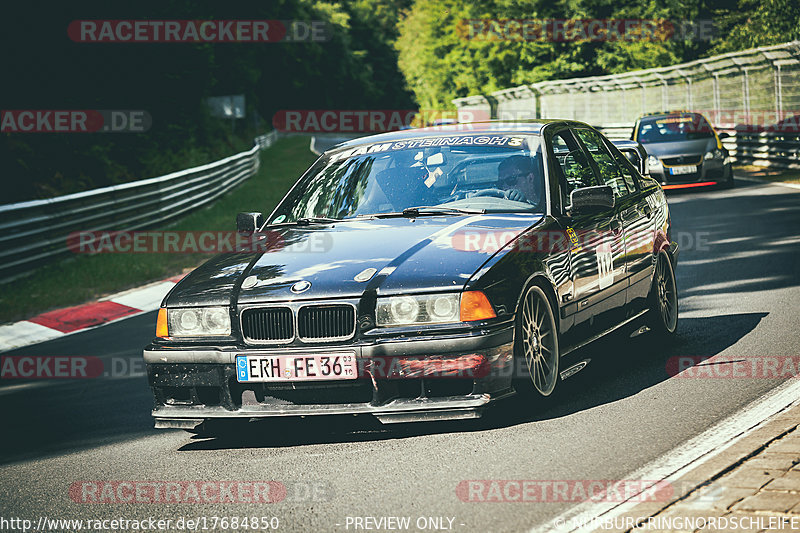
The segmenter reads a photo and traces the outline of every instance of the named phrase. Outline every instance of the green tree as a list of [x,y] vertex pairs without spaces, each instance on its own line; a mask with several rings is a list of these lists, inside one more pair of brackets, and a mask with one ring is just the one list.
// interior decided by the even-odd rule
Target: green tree
[[800,39],[800,3],[796,0],[739,0],[735,8],[722,8],[717,11],[719,23],[719,36],[711,53],[715,54],[736,51],[756,47],[773,45]]
[[[542,0],[416,0],[401,16],[396,46],[399,52],[399,66],[421,107],[451,107],[451,99],[545,80],[618,73],[633,70],[665,66],[698,58],[707,53],[712,43],[680,33],[639,34],[639,39],[607,39],[509,38],[501,33],[508,25],[491,26],[490,20],[527,19],[531,20],[554,19],[641,19],[661,22],[663,28],[680,28],[684,22],[711,18],[719,8],[715,3],[724,0],[558,0],[554,2]],[[486,21],[481,31],[471,21]],[[769,0],[775,2],[790,0]]]

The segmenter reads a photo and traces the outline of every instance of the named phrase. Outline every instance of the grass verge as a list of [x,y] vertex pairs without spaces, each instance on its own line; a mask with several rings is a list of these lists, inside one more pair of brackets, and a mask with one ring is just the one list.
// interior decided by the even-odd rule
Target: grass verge
[[[118,253],[114,254],[77,255],[40,268],[32,275],[0,286],[0,323],[20,320],[53,309],[76,305],[114,293],[179,274],[194,268],[213,255],[196,253],[180,254],[148,253]],[[243,211],[260,211],[267,215],[288,190],[290,186],[316,158],[309,150],[309,139],[305,137],[289,137],[278,141],[275,145],[261,153],[261,167],[257,174],[212,204],[192,213],[176,222],[153,230],[168,229],[178,231],[234,231],[236,213]]]

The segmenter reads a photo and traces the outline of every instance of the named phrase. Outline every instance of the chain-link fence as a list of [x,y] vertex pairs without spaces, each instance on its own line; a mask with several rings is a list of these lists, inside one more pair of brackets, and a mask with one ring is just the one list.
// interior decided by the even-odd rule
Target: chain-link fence
[[543,118],[575,119],[602,128],[612,138],[629,138],[635,119],[644,114],[672,110],[689,110],[703,113],[716,127],[734,135],[725,142],[738,162],[754,162],[785,167],[800,168],[800,40],[783,44],[721,55],[682,64],[614,75],[547,81],[454,100],[460,116],[489,116],[500,119]]

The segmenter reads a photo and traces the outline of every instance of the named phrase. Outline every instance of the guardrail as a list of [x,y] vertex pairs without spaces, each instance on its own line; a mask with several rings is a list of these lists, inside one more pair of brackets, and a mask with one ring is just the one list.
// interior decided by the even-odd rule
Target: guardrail
[[0,205],[0,282],[7,282],[26,275],[45,262],[70,253],[67,244],[68,234],[77,231],[132,230],[148,228],[186,214],[213,201],[255,174],[259,168],[259,151],[272,145],[278,137],[275,132],[255,138],[255,146],[250,150],[204,165],[153,178],[47,199]]
[[766,131],[762,132],[745,132],[733,130],[726,130],[731,134],[730,138],[723,140],[723,143],[737,163],[771,167],[783,169],[800,169],[800,132],[790,132],[786,133]]
[[630,139],[633,127],[632,124],[610,124],[603,126],[594,126],[600,131],[610,140],[617,140]]
[[255,138],[255,143],[259,148],[264,149],[268,148],[277,141],[278,137],[278,130],[274,130],[269,133]]

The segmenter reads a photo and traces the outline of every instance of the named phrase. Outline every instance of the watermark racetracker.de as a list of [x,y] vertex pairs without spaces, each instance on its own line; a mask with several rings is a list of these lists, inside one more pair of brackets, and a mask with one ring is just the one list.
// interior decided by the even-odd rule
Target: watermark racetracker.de
[[0,380],[19,379],[25,380],[34,379],[42,380],[116,378],[142,377],[146,375],[145,363],[141,356],[118,356],[102,358],[95,356],[75,356],[63,355],[41,356],[0,356]]
[[[456,495],[462,501],[468,503],[543,503],[618,502],[668,502],[694,491],[699,483],[692,481],[677,481],[630,479],[613,480],[579,479],[540,480],[532,479],[491,479],[487,480],[463,480],[456,485]],[[712,503],[723,497],[724,489],[704,492],[696,501],[705,503]]]
[[261,43],[296,42],[325,42],[331,39],[331,28],[327,22],[320,20],[240,20],[74,20],[68,25],[67,34],[72,41],[80,43]]
[[334,498],[335,492],[331,484],[320,481],[286,481],[264,480],[256,481],[208,480],[80,480],[72,483],[68,490],[70,499],[75,503],[84,504],[210,504],[230,503],[235,504],[288,503],[318,503],[330,501]]
[[631,501],[643,502],[670,501],[675,493],[673,486],[667,481],[625,480],[497,480],[463,480],[456,486],[456,494],[461,501],[472,503],[484,502],[546,503],[597,501],[610,501],[614,502]]
[[666,368],[667,374],[671,377],[683,379],[737,379],[741,380],[758,379],[784,379],[800,377],[800,356],[733,356],[717,355],[715,356],[678,356],[670,357],[667,361]]
[[708,124],[704,119],[709,119],[719,128],[732,130],[736,133],[758,133],[762,132],[785,133],[800,133],[800,110],[785,109],[781,110],[760,110],[721,108],[698,109],[694,108],[688,111],[659,119],[655,122],[665,125],[666,129],[684,132],[710,132]]
[[463,39],[481,41],[568,42],[601,41],[657,41],[680,40],[708,41],[716,36],[712,19],[671,21],[666,19],[600,19],[596,18],[578,19],[548,18],[537,19],[529,18],[513,18],[505,19],[484,18],[480,19],[462,19],[457,27],[457,31]]
[[152,125],[152,118],[148,111],[139,110],[66,110],[19,109],[15,110],[0,110],[0,133],[142,133],[148,131]]
[[91,481],[76,481],[69,486],[69,497],[74,502],[84,504],[124,504],[181,503],[210,504],[227,503],[275,503],[283,501],[286,497],[286,488],[282,483],[275,481],[192,481],[95,480]]
[[454,123],[463,125],[474,122],[485,121],[491,119],[491,113],[487,110],[447,110],[425,109],[420,110],[400,109],[353,109],[349,110],[335,109],[296,109],[292,110],[279,110],[272,118],[273,127],[278,131],[286,133],[376,133],[401,130],[416,127],[441,127]]
[[294,253],[323,253],[331,250],[333,237],[327,234],[294,235],[287,238],[280,231],[270,230],[258,232],[214,231],[154,231],[79,231],[70,233],[67,238],[67,249],[76,254],[141,253],[154,253],[173,254],[196,253],[218,254],[231,253],[266,253],[280,251],[288,251]]
[[[182,254],[191,253],[223,254],[228,253],[267,253],[281,251],[296,253],[326,253],[335,246],[334,236],[326,233],[287,236],[278,230],[266,230],[257,232],[209,231],[169,231],[123,230],[119,231],[79,231],[70,233],[67,238],[67,248],[75,254],[142,253]],[[444,244],[457,251],[493,254],[510,245],[510,250],[516,253],[525,252],[553,253],[591,249],[613,237],[610,231],[576,231],[571,228],[564,230],[537,231],[525,234],[519,229],[487,230],[462,228],[449,235],[437,237],[437,244]],[[710,232],[706,231],[674,232],[672,238],[684,252],[690,250],[706,252],[711,250]],[[652,238],[643,235],[624,238],[626,246],[631,249],[641,246],[652,246]]]
[[[492,254],[510,245],[513,252],[526,252],[555,253],[568,251],[593,250],[601,243],[616,239],[611,231],[583,230],[575,230],[571,228],[560,230],[536,231],[524,234],[518,229],[490,230],[463,228],[439,241],[446,241],[451,248],[459,251]],[[702,252],[710,251],[713,244],[710,240],[710,231],[700,231],[686,232],[673,232],[671,239],[676,242],[682,251],[692,250]],[[653,235],[648,233],[624,238],[624,243],[630,249],[648,245],[652,247]]]

